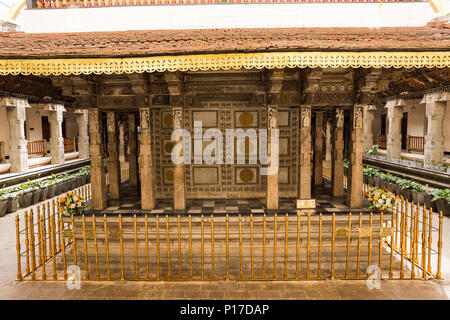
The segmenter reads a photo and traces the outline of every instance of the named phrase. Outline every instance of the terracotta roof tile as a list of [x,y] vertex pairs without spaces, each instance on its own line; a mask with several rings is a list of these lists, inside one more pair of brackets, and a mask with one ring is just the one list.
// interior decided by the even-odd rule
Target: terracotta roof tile
[[34,58],[95,57],[151,56],[156,55],[213,53],[242,52],[283,51],[394,51],[434,51],[450,49],[450,29],[445,27],[428,27],[395,27],[371,29],[367,28],[284,28],[262,29],[214,29],[192,30],[135,31],[111,32],[26,34],[22,32],[0,32],[0,58],[17,58],[21,57]]

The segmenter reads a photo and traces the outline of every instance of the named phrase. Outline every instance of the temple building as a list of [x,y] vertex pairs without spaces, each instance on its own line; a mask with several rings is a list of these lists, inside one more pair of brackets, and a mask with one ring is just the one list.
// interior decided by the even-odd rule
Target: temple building
[[[111,1],[26,1],[24,31],[0,32],[0,117],[9,123],[0,132],[11,167],[11,172],[21,172],[29,167],[29,142],[47,140],[40,151],[51,154],[51,163],[64,163],[66,140],[76,138],[73,150],[79,158],[91,157],[92,210],[106,210],[109,200],[121,200],[120,167],[125,158],[129,164],[130,185],[142,210],[159,210],[161,201],[176,210],[188,211],[191,199],[260,199],[267,210],[287,209],[280,200],[312,200],[324,191],[324,172],[329,172],[329,197],[350,209],[363,207],[363,152],[375,144],[386,147],[386,159],[398,159],[421,136],[425,165],[444,160],[444,152],[450,152],[447,102],[450,98],[450,26],[444,17],[434,21],[436,9],[427,2],[413,1],[378,3],[327,3],[320,9],[329,12],[351,9],[356,19],[349,21],[336,17],[320,23],[307,17],[319,8],[313,3],[254,1],[222,1],[216,4],[199,1],[167,1],[163,7],[154,1],[138,1],[126,7]],[[194,121],[202,121],[202,130],[217,129],[224,135],[228,129],[256,129],[279,130],[279,170],[266,176],[260,173],[269,164],[247,161],[261,147],[248,142],[237,146],[245,151],[246,163],[208,163],[196,161],[174,164],[171,155],[176,142],[171,138],[174,129],[185,129],[194,137]],[[110,189],[107,193],[104,162],[106,158]],[[228,16],[239,9],[242,13],[231,21]],[[408,112],[408,127],[404,129],[404,112]],[[344,159],[350,163],[344,180]],[[248,9],[259,16],[251,21]],[[404,14],[393,17],[401,6]],[[116,24],[105,22],[104,15]]]

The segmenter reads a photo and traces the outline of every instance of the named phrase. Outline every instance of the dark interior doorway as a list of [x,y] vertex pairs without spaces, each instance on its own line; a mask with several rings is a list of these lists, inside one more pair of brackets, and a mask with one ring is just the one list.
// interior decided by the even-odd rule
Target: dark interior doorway
[[403,116],[401,122],[401,129],[402,143],[402,147],[401,145],[402,150],[406,150],[407,148],[407,131],[408,117],[408,113],[406,112],[407,113],[403,113]]
[[43,116],[41,117],[42,131],[42,136],[43,140],[49,141],[50,137],[50,126],[49,121],[47,116]]

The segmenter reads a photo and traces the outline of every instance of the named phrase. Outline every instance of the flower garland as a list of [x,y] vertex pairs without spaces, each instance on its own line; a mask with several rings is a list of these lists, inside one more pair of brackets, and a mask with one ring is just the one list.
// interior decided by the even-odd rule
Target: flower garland
[[373,188],[366,192],[366,197],[368,198],[369,204],[369,208],[374,208],[380,211],[386,211],[384,210],[392,211],[395,206],[397,197],[387,189],[384,190],[379,188]]
[[86,206],[85,197],[79,196],[74,193],[66,193],[66,195],[62,197],[58,200],[59,204],[58,205],[58,209],[61,214],[65,216],[70,216],[76,214],[81,214],[86,208]]

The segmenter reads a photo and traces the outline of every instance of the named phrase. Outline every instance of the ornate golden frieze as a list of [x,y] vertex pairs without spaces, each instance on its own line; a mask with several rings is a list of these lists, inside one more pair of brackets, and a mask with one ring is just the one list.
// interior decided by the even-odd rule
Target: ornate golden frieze
[[441,51],[439,52],[282,52],[248,53],[216,54],[167,56],[124,58],[99,58],[37,59],[0,59],[0,75],[14,74],[35,75],[68,75],[91,74],[110,74],[174,71],[219,70],[242,69],[262,69],[306,67],[317,68],[333,67],[374,68],[409,68],[413,67],[420,68],[430,68],[435,67],[442,68],[450,66],[450,51]]

